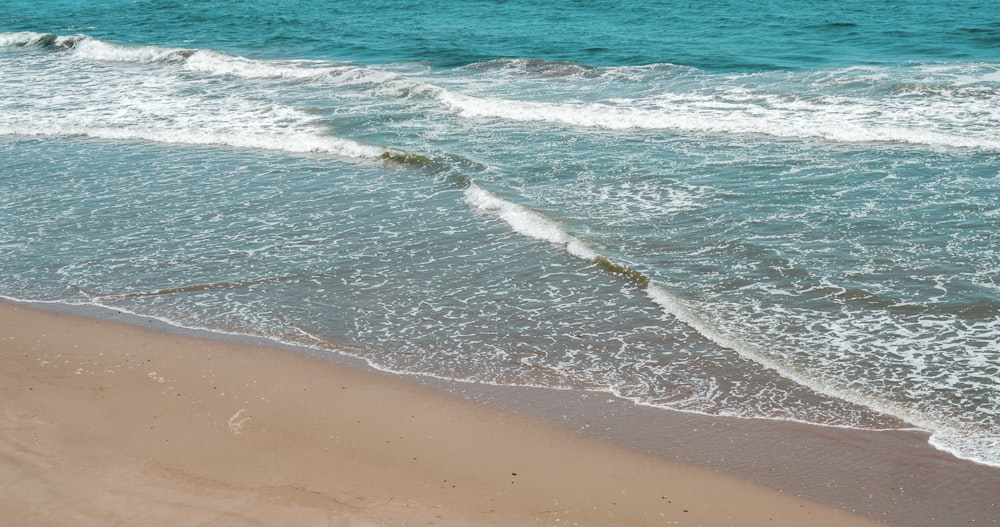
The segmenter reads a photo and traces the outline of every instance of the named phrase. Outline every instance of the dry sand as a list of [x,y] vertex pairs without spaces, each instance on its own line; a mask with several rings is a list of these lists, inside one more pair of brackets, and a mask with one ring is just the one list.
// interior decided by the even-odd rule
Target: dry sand
[[669,462],[587,439],[531,418],[463,400],[391,375],[349,367],[288,350],[198,338],[0,302],[0,517],[4,525],[172,525],[366,526],[371,525],[521,525],[854,526],[876,525],[870,520],[714,472]]

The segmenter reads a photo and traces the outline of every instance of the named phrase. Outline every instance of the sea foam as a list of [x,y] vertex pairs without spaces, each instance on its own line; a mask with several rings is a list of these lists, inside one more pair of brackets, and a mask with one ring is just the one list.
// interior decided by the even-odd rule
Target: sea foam
[[[976,97],[886,97],[884,84],[872,83],[880,75],[865,70],[844,73],[857,76],[856,91],[837,94],[819,93],[816,78],[805,74],[790,81],[784,78],[725,77],[702,72],[696,73],[705,79],[695,84],[688,78],[678,82],[678,91],[626,93],[622,96],[597,100],[536,101],[512,99],[489,94],[446,90],[437,95],[441,103],[463,118],[474,119],[492,118],[521,122],[534,122],[622,131],[661,131],[718,135],[760,135],[788,139],[808,140],[813,139],[842,143],[866,143],[879,142],[1000,152],[1000,138],[993,132],[1000,124],[1000,91],[979,85]],[[852,85],[853,80],[837,78],[842,85]],[[951,77],[954,72],[937,74],[944,79]],[[975,82],[982,82],[992,74],[986,73]],[[929,81],[921,80],[915,84],[924,87]],[[704,83],[711,88],[699,88]]]

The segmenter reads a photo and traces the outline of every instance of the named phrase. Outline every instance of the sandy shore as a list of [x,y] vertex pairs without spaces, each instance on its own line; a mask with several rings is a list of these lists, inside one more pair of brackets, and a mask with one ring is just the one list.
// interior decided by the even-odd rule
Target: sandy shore
[[352,368],[290,351],[191,337],[0,302],[0,517],[17,526],[52,525],[552,525],[853,526],[876,525],[867,519],[706,470],[668,462],[581,437],[533,419],[456,398],[389,375]]

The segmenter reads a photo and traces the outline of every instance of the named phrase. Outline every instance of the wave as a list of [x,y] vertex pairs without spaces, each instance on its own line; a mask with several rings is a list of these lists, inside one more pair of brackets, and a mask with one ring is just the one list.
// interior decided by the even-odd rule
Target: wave
[[645,65],[617,66],[595,66],[579,62],[555,61],[538,58],[504,58],[487,61],[477,62],[464,66],[462,70],[492,75],[504,75],[512,77],[565,80],[582,79],[594,81],[641,82],[651,79],[676,77],[699,71],[694,68],[670,63],[653,63]]
[[78,40],[85,37],[81,35],[61,36],[46,33],[26,32],[17,32],[15,33],[0,33],[0,47],[38,47],[60,49],[69,49],[73,47]]
[[27,137],[80,137],[94,139],[145,141],[159,143],[233,147],[304,154],[329,154],[349,160],[379,162],[387,166],[432,166],[435,161],[425,156],[388,148],[360,143],[349,139],[318,135],[306,132],[288,133],[278,136],[267,133],[243,133],[176,128],[163,129],[147,128],[118,128],[59,125],[41,127],[16,126],[0,126],[0,135]]
[[166,62],[182,62],[194,54],[196,50],[149,45],[145,46],[122,46],[102,41],[82,34],[72,35],[59,35],[44,33],[23,32],[0,34],[0,47],[36,47],[68,52],[81,58],[114,62],[128,62],[142,64]]
[[494,194],[484,189],[474,182],[470,182],[465,192],[465,200],[471,207],[485,213],[498,217],[507,223],[514,231],[526,236],[564,247],[572,255],[585,260],[593,260],[601,256],[581,239],[569,233],[558,223],[539,212],[522,205],[505,200]]
[[429,85],[407,79],[395,73],[350,64],[316,60],[271,60],[253,59],[212,50],[180,48],[152,45],[130,46],[107,42],[84,35],[61,36],[52,34],[22,32],[18,33],[0,33],[0,47],[35,47],[69,53],[72,57],[92,61],[146,65],[174,65],[185,71],[214,76],[225,76],[249,79],[269,79],[302,82],[316,82],[372,89],[380,96],[408,97],[434,93],[435,89]]
[[[658,100],[637,101],[633,100],[590,103],[574,102],[554,103],[471,96],[452,92],[442,92],[438,98],[459,116],[470,119],[493,118],[523,122],[539,122],[570,126],[623,131],[661,131],[723,135],[762,135],[786,139],[817,139],[841,143],[895,143],[984,150],[994,152],[1000,151],[1000,137],[983,125],[987,122],[1000,122],[1000,112],[994,111],[981,122],[970,123],[948,122],[956,110],[959,116],[968,113],[963,108],[930,108],[924,113],[920,107],[878,108],[877,102],[791,99],[777,95],[767,95],[755,101],[727,101],[714,96],[666,96]],[[990,111],[979,108],[977,114]]]
[[471,70],[496,71],[544,77],[568,77],[592,75],[601,70],[588,65],[574,62],[552,61],[534,58],[507,58],[475,63],[465,66],[464,69]]
[[[652,281],[649,276],[630,266],[616,262],[594,250],[586,241],[570,233],[559,222],[526,206],[506,200],[472,182],[465,191],[465,202],[475,209],[494,216],[504,221],[517,233],[562,247],[571,255],[593,263],[603,270],[619,275],[645,289],[649,297],[666,312],[680,320],[708,339],[725,348],[737,351],[768,368],[782,370],[782,365],[763,354],[748,349],[737,341],[725,335],[721,330],[702,320],[691,307],[664,287]],[[800,384],[809,385],[810,381],[802,379]]]
[[[226,83],[219,83],[220,89],[207,91],[197,84],[198,80],[176,75],[169,67],[219,76],[330,79],[341,85],[355,83],[383,86],[399,76],[350,66],[339,67],[294,61],[258,61],[211,51],[154,46],[120,46],[82,35],[66,36],[25,32],[21,33],[0,33],[0,47],[34,47],[72,54],[73,59],[162,66],[148,73],[133,69],[84,68],[69,62],[63,63],[58,56],[33,58],[17,75],[18,83],[12,85],[7,97],[0,99],[0,110],[6,117],[0,124],[0,135],[31,137],[79,137],[110,140],[145,141],[168,144],[206,145],[307,154],[327,154],[353,161],[380,163],[392,167],[435,167],[437,162],[426,156],[385,146],[364,143],[332,134],[327,121],[308,111],[257,96],[253,91],[225,89]],[[54,80],[62,77],[81,84],[81,90],[65,90]],[[20,87],[25,85],[34,87],[30,93]]]
[[[556,220],[529,207],[506,200],[470,181],[464,196],[466,203],[475,210],[497,217],[506,223],[517,233],[562,247],[573,256],[594,263],[598,268],[619,276],[643,290],[650,300],[667,314],[675,318],[706,339],[723,348],[731,350],[795,383],[822,395],[870,409],[899,419],[931,433],[930,443],[936,447],[962,458],[989,465],[1000,466],[992,455],[1000,444],[1000,438],[988,430],[940,419],[875,393],[862,393],[853,389],[840,387],[832,380],[828,381],[813,373],[801,371],[738,337],[712,321],[713,317],[702,314],[696,304],[683,299],[638,269],[615,261],[599,253],[585,240],[572,234]],[[639,398],[622,396],[640,404],[672,407],[647,402]],[[746,417],[772,418],[766,415],[757,416],[751,415]]]
[[496,84],[505,94],[526,89],[516,77],[528,76],[543,84],[529,90],[547,101],[467,92],[467,87],[443,88],[387,70],[328,61],[252,59],[211,50],[154,46],[126,46],[79,35],[66,36],[25,32],[0,34],[0,47],[36,47],[56,50],[84,60],[174,67],[182,71],[204,75],[320,84],[357,89],[378,97],[414,97],[432,99],[452,113],[466,119],[495,119],[622,131],[651,131],[719,135],[759,135],[794,140],[820,140],[838,143],[891,143],[1000,152],[1000,137],[994,132],[1000,121],[1000,73],[995,64],[923,65],[900,72],[883,68],[853,68],[796,74],[790,72],[743,75],[720,75],[669,64],[596,68],[584,64],[533,59],[502,59],[472,64],[460,69],[475,75],[474,84]]
[[[470,84],[468,89],[445,89],[436,97],[447,109],[462,118],[502,120],[621,131],[659,131],[715,135],[758,135],[795,140],[820,140],[838,143],[891,143],[1000,152],[1000,138],[995,131],[1000,124],[1000,64],[987,62],[917,65],[894,67],[853,67],[827,70],[721,74],[670,64],[593,68],[584,65],[525,59],[506,59],[468,66],[487,78],[486,88]],[[527,86],[524,90],[510,91],[511,84]]]
[[[471,181],[464,194],[465,202],[476,210],[497,217],[505,222],[517,233],[562,247],[570,254],[580,259],[592,262],[601,269],[621,276],[645,290],[650,299],[665,311],[713,342],[725,348],[734,350],[768,368],[780,371],[784,369],[781,364],[766,355],[750,349],[701,318],[692,307],[639,270],[627,265],[616,262],[594,250],[586,241],[572,234],[557,221],[526,206],[506,200]],[[789,377],[807,386],[814,383],[786,370]],[[821,393],[829,391],[816,386]]]
[[514,231],[526,236],[563,247],[570,254],[576,257],[593,263],[602,270],[621,277],[632,283],[641,289],[647,288],[650,284],[650,278],[641,271],[630,266],[613,260],[594,250],[588,242],[570,233],[560,223],[544,214],[529,207],[508,201],[484,189],[471,180],[465,190],[464,198],[466,203],[478,211],[498,217],[509,225]]

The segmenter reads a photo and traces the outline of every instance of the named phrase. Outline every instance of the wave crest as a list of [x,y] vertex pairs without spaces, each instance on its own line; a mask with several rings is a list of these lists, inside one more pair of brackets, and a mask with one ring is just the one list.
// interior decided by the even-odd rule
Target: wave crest
[[83,35],[61,36],[47,33],[25,32],[16,32],[14,33],[0,33],[0,47],[37,47],[57,49],[69,49],[75,46],[76,43],[88,37]]
[[[994,131],[1000,124],[1000,78],[996,63],[973,63],[934,68],[916,66],[894,70],[887,68],[853,68],[807,72],[771,72],[756,74],[721,74],[675,66],[618,67],[589,70],[577,65],[522,59],[508,59],[475,65],[497,85],[469,90],[441,90],[438,101],[457,116],[470,119],[494,119],[621,131],[657,131],[717,135],[756,135],[795,140],[819,140],[837,143],[890,143],[1000,152],[1000,139]],[[545,83],[543,78],[531,98],[512,95],[508,87],[510,71],[544,77],[549,70],[562,71],[571,78]]]
[[0,47],[35,47],[70,53],[73,57],[93,61],[147,65],[168,64],[180,66],[183,70],[213,76],[224,76],[251,79],[269,79],[304,82],[319,82],[373,90],[377,96],[407,97],[424,95],[435,91],[432,86],[407,79],[395,73],[345,63],[311,60],[273,60],[253,59],[217,51],[150,45],[131,46],[108,42],[85,35],[60,36],[46,33],[20,32],[16,33],[0,33]]

